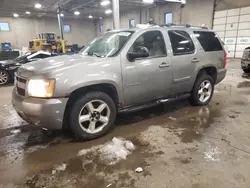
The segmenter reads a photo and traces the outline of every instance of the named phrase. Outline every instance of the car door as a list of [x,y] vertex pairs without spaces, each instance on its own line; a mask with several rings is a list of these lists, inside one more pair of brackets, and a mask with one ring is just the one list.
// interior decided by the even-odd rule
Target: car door
[[[130,44],[127,45],[127,49],[123,50],[124,53],[121,54],[121,60],[123,81],[124,95],[124,101],[126,106],[133,105],[140,103],[147,102],[158,99],[162,99],[171,93],[172,79],[172,71],[170,59],[167,55],[166,45],[164,37],[160,30],[152,30],[140,34],[136,33],[134,37],[131,40]],[[147,49],[149,53],[149,57],[139,58],[135,59],[132,61],[128,60],[128,53],[136,51],[140,47]]]
[[193,85],[193,80],[196,75],[195,74],[195,67],[199,60],[197,56],[197,52],[195,48],[195,46],[189,32],[188,31],[180,30],[169,30],[168,32],[169,38],[172,48],[172,56],[171,60],[173,68],[173,90],[172,90],[174,94],[189,92],[192,89]]

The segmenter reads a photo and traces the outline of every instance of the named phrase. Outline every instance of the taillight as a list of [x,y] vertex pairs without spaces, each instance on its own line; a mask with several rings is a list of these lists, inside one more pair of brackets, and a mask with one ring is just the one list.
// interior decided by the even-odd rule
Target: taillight
[[227,53],[224,49],[224,69],[226,67],[227,63]]

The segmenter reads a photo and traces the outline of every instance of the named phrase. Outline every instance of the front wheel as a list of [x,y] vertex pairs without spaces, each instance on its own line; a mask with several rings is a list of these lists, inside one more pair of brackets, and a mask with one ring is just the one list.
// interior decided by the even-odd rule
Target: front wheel
[[84,140],[89,140],[98,138],[104,135],[113,127],[116,116],[116,107],[114,102],[107,94],[100,92],[90,92],[75,101],[75,103],[70,113],[70,126],[75,135],[80,138]]
[[11,78],[10,77],[9,73],[3,70],[0,70],[0,86],[5,85],[9,83]]
[[200,106],[207,105],[210,101],[213,95],[214,91],[214,81],[210,75],[206,74],[203,74],[199,76],[196,81],[192,91],[191,92],[190,101],[192,105]]

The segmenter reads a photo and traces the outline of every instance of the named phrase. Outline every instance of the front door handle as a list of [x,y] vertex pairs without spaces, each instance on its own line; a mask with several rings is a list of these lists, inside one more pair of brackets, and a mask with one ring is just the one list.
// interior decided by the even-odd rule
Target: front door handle
[[159,68],[163,68],[170,67],[170,64],[165,62],[162,62],[159,66]]
[[193,58],[191,62],[194,63],[198,63],[200,60],[198,58],[194,58],[194,60]]

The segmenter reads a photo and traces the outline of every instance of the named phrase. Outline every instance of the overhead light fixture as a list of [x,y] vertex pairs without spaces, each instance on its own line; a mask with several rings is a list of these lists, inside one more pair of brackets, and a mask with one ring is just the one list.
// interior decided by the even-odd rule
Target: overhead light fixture
[[111,14],[113,12],[111,11],[113,10],[109,9],[105,11],[105,14]]
[[103,0],[101,3],[102,6],[106,6],[110,4],[110,1],[108,0]]
[[64,14],[62,13],[59,15],[62,17],[64,17]]
[[76,15],[80,15],[80,12],[79,11],[75,11],[74,14]]
[[98,18],[101,20],[104,18],[100,17]]
[[91,14],[87,17],[90,18],[92,19],[93,17]]
[[18,17],[20,16],[16,13],[14,13],[13,15],[14,17]]
[[186,0],[164,0],[167,2],[174,2],[184,4],[186,4]]
[[27,11],[24,13],[29,15],[32,14],[28,11]]
[[154,0],[143,0],[143,3],[150,4],[154,3]]
[[36,3],[35,6],[35,8],[39,9],[43,6],[39,3]]

